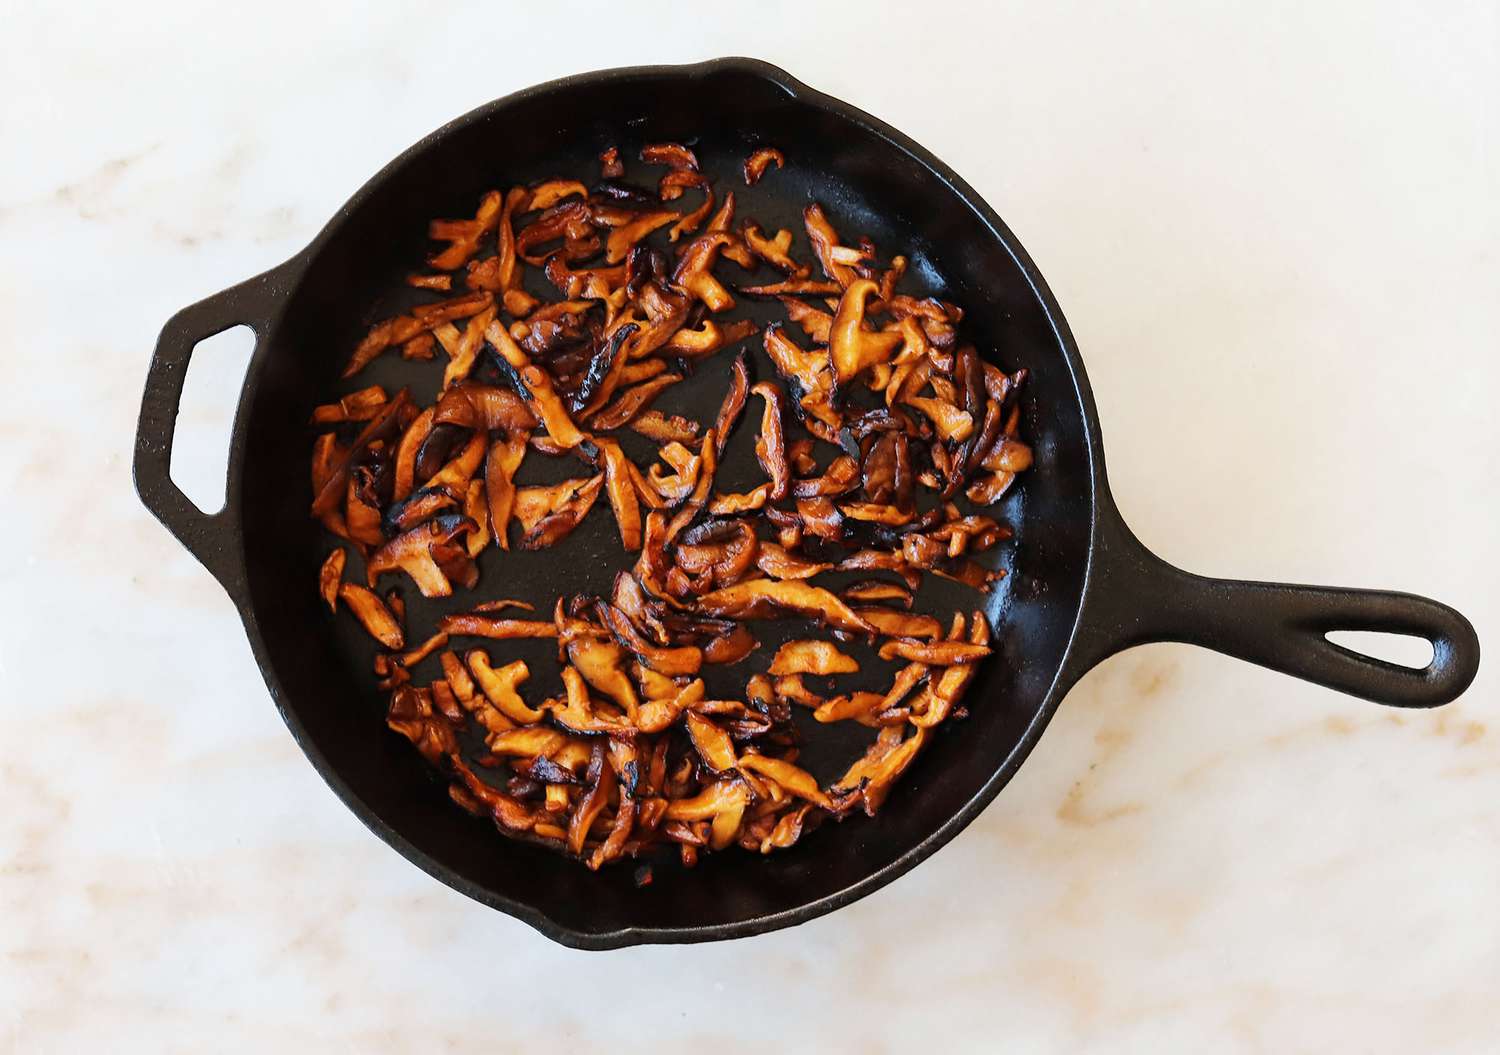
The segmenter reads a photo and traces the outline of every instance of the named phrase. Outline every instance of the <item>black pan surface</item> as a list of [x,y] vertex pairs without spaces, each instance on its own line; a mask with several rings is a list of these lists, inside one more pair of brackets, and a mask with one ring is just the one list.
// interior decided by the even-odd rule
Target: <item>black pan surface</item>
[[[730,58],[688,67],[635,68],[584,75],[527,90],[479,109],[417,143],[358,192],[307,250],[275,270],[182,311],[165,329],[144,397],[135,471],[143,500],[218,576],[238,604],[269,689],[293,734],[336,793],[383,839],[443,882],[576,948],[709,940],[762,932],[813,918],[878,888],[930,855],[979,813],[1022,763],[1065,691],[1098,659],[1141,640],[1189,640],[1384,702],[1425,707],[1454,698],[1472,679],[1479,655],[1472,628],[1452,609],[1408,595],[1223,582],[1188,576],[1146,554],[1120,521],[1107,492],[1094,405],[1075,345],[1054,299],[1012,234],[962,180],[904,135],[760,62]],[[944,726],[876,818],[824,825],[789,852],[762,856],[733,852],[706,855],[694,870],[659,865],[649,886],[637,887],[629,863],[594,873],[550,851],[499,837],[489,824],[460,813],[411,746],[384,727],[384,699],[369,674],[374,645],[349,619],[331,620],[312,585],[330,542],[308,516],[306,417],[315,404],[362,384],[411,385],[418,401],[430,400],[442,371],[387,355],[350,384],[337,381],[340,368],[370,322],[418,297],[401,282],[428,250],[427,220],[470,214],[484,190],[559,176],[592,179],[605,146],[631,157],[645,141],[687,140],[723,189],[735,189],[743,216],[800,233],[803,204],[821,200],[838,230],[910,257],[909,290],[937,294],[965,306],[964,337],[1005,368],[1030,370],[1022,417],[1037,463],[998,509],[1017,534],[1001,556],[1009,575],[989,598],[948,583],[924,589],[924,610],[984,606],[1001,630],[996,657],[985,663],[968,696],[970,718]],[[259,334],[232,441],[227,508],[211,518],[191,507],[167,477],[172,425],[188,358],[196,341],[241,322]],[[486,551],[480,591],[529,600],[545,611],[560,594],[607,592],[614,571],[629,564],[604,502],[563,546],[534,553]],[[1434,664],[1420,673],[1356,655],[1321,640],[1327,629],[1383,629],[1426,636],[1435,643]],[[708,419],[722,394],[732,356],[724,352],[658,402],[659,408]],[[824,776],[861,750],[864,736],[817,728],[805,757]],[[724,692],[738,692],[798,624],[756,623],[763,647],[748,663],[716,672]],[[527,658],[535,677],[527,692],[554,692],[550,643],[502,643],[491,654]],[[763,144],[783,149],[790,163],[750,189],[733,177],[748,151]],[[725,488],[758,481],[743,426],[724,469]],[[538,483],[580,471],[531,457],[527,470]],[[412,627],[428,625],[437,609],[406,588]],[[863,651],[867,687],[888,681],[887,667]],[[755,341],[759,377],[770,370]],[[762,322],[782,316],[762,306]]]

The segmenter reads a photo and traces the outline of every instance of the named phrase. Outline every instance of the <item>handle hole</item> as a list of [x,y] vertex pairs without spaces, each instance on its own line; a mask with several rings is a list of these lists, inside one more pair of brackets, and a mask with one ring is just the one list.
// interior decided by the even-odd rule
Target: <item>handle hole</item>
[[1330,642],[1361,654],[1416,670],[1423,670],[1431,663],[1434,656],[1433,642],[1419,636],[1375,631],[1337,630],[1327,632],[1324,637]]
[[222,510],[226,502],[227,469],[233,421],[248,364],[257,338],[250,326],[236,325],[197,343],[188,366],[172,444],[169,472],[171,479],[202,512],[210,516]]

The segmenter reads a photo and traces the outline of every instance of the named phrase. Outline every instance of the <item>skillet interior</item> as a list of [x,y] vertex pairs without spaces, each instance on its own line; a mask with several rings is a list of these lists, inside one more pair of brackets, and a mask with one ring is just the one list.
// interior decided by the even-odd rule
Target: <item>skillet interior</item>
[[[958,189],[865,116],[747,62],[731,61],[696,67],[617,71],[542,86],[474,112],[416,146],[363,189],[315,243],[283,313],[270,331],[237,429],[239,489],[250,596],[246,619],[269,683],[294,733],[331,784],[370,826],[419,865],[471,896],[519,916],[558,940],[587,947],[724,937],[796,923],[876,888],[951,837],[1020,762],[1032,723],[1045,716],[1080,608],[1095,494],[1081,377],[1042,299],[1005,243]],[[483,190],[555,176],[594,178],[599,150],[614,143],[632,157],[641,142],[690,140],[721,189],[736,189],[743,215],[796,232],[798,255],[807,255],[799,209],[815,196],[846,238],[866,232],[885,253],[903,251],[913,260],[907,288],[940,293],[966,307],[963,335],[1005,368],[1029,368],[1024,427],[1038,462],[1000,509],[1018,532],[1004,560],[1015,569],[988,604],[1003,628],[998,656],[985,664],[969,695],[970,718],[947,724],[873,822],[861,817],[820,828],[791,851],[762,857],[737,851],[705,855],[697,868],[657,867],[652,885],[637,889],[629,864],[594,873],[547,850],[514,842],[455,809],[416,752],[383,726],[384,700],[368,670],[374,647],[347,617],[331,620],[312,587],[329,542],[307,516],[309,435],[301,426],[313,405],[354,386],[337,382],[338,370],[370,321],[406,303],[401,280],[426,253],[425,226],[431,217],[469,215]],[[548,610],[554,597],[579,590],[606,591],[614,570],[628,566],[603,499],[577,533],[554,550],[504,557],[490,549],[479,588],[485,596],[520,596]],[[732,356],[722,355],[657,405],[710,421]],[[356,381],[412,385],[419,402],[430,400],[440,369],[387,356]],[[780,146],[791,162],[749,192],[733,175],[751,145]],[[753,401],[726,484],[753,483],[747,452],[758,409]],[[553,667],[548,646],[494,642],[492,656],[525,656],[536,673]],[[764,647],[736,675],[763,668],[793,626],[755,625]],[[956,588],[924,596],[926,606],[977,605],[978,594]],[[856,743],[836,743],[811,755],[819,767],[858,751]],[[414,627],[431,614],[406,584]],[[574,462],[537,480],[580,474]],[[649,170],[631,166],[627,174],[644,182]],[[527,696],[552,688],[539,676]]]

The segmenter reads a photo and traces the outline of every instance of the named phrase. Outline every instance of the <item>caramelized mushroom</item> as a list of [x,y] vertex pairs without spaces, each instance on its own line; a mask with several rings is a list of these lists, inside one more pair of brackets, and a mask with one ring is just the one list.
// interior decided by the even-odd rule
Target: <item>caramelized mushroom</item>
[[475,217],[469,220],[433,220],[429,226],[429,238],[438,241],[446,241],[450,243],[444,251],[430,257],[428,262],[431,267],[443,271],[451,270],[460,266],[477,251],[480,238],[495,226],[502,210],[503,199],[499,191],[491,191],[484,195]]
[[602,473],[593,477],[572,479],[551,486],[519,488],[516,492],[512,511],[521,524],[523,535],[519,545],[522,550],[540,549],[553,545],[572,532],[591,509],[601,490],[605,477]]
[[859,672],[859,664],[853,658],[842,653],[831,642],[818,640],[795,640],[785,643],[777,652],[768,671],[773,675],[813,674],[818,675],[828,675]]
[[659,443],[675,442],[682,444],[697,443],[700,427],[697,422],[675,415],[663,415],[659,411],[647,410],[636,415],[628,425],[632,430]]
[[674,285],[692,295],[713,312],[724,311],[734,307],[735,301],[724,286],[713,276],[711,269],[722,247],[732,241],[732,236],[724,232],[710,232],[693,239],[684,246],[672,279]]
[[444,515],[428,521],[392,539],[371,555],[366,565],[368,583],[372,588],[380,575],[399,569],[409,575],[425,597],[444,597],[452,595],[452,587],[433,556],[433,549],[477,528],[471,519],[457,515]]
[[640,159],[647,164],[664,165],[674,168],[696,171],[700,168],[697,159],[691,150],[681,144],[672,141],[645,145],[640,152]]
[[775,148],[760,148],[753,152],[745,161],[743,167],[743,175],[747,185],[753,185],[758,182],[769,165],[774,163],[777,169],[782,168],[785,163],[785,156],[781,151]]
[[829,343],[831,359],[837,384],[842,386],[872,366],[889,361],[902,342],[901,334],[894,332],[872,332],[864,326],[866,300],[878,292],[878,284],[867,279],[858,279],[847,284],[830,328]]
[[344,547],[335,547],[328,555],[320,568],[319,577],[319,593],[332,612],[336,612],[339,587],[345,566],[347,555]]
[[371,420],[388,401],[385,389],[378,385],[373,385],[341,397],[337,403],[321,405],[315,408],[310,419],[311,424],[333,424]]
[[870,633],[874,630],[840,599],[827,590],[794,580],[759,579],[740,583],[707,594],[699,599],[698,607],[706,613],[740,619],[774,618],[789,612],[820,620],[834,628],[861,633]]
[[338,587],[337,595],[371,636],[388,649],[399,650],[404,646],[404,634],[387,607],[373,591],[358,584],[345,582]]
[[785,439],[782,424],[782,391],[773,383],[764,381],[755,384],[750,391],[762,397],[765,403],[760,432],[756,439],[755,450],[757,460],[770,479],[771,487],[769,498],[773,501],[779,501],[786,497],[790,483],[791,472],[787,457]]
[[534,620],[510,619],[486,615],[466,614],[453,614],[441,617],[439,624],[439,630],[452,636],[470,636],[504,640],[513,639],[550,638],[557,636],[556,626],[551,622]]

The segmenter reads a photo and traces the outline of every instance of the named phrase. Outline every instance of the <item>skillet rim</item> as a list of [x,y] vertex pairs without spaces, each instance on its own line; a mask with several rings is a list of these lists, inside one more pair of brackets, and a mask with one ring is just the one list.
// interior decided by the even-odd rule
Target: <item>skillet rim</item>
[[[646,944],[685,944],[747,937],[805,923],[883,888],[937,852],[977,817],[1025,762],[1069,687],[1082,672],[1075,656],[1096,570],[1103,512],[1111,503],[1107,491],[1097,411],[1077,345],[1055,298],[1027,252],[991,206],[956,172],[909,136],[855,106],[810,87],[770,62],[734,55],[696,63],[618,67],[570,75],[516,91],[475,108],[428,133],[387,163],[344,202],[307,246],[280,265],[243,285],[266,282],[282,291],[276,311],[263,328],[236,413],[231,443],[228,498],[223,514],[233,521],[238,568],[230,595],[238,608],[253,654],[274,703],[296,744],[337,797],[371,832],[433,878],[485,906],[504,912],[564,946],[585,951],[602,951]],[[1089,541],[1076,610],[1057,669],[1021,737],[976,793],[959,809],[899,858],[833,894],[777,912],[730,923],[672,927],[634,926],[591,932],[561,923],[533,905],[511,899],[465,877],[416,846],[367,807],[313,743],[284,692],[265,645],[249,587],[241,505],[247,420],[258,393],[260,376],[287,303],[311,261],[339,234],[346,220],[393,172],[455,131],[530,98],[580,87],[646,78],[680,78],[692,83],[735,72],[771,83],[798,104],[822,110],[864,128],[929,170],[973,213],[1018,266],[1053,331],[1079,403],[1089,481]]]

